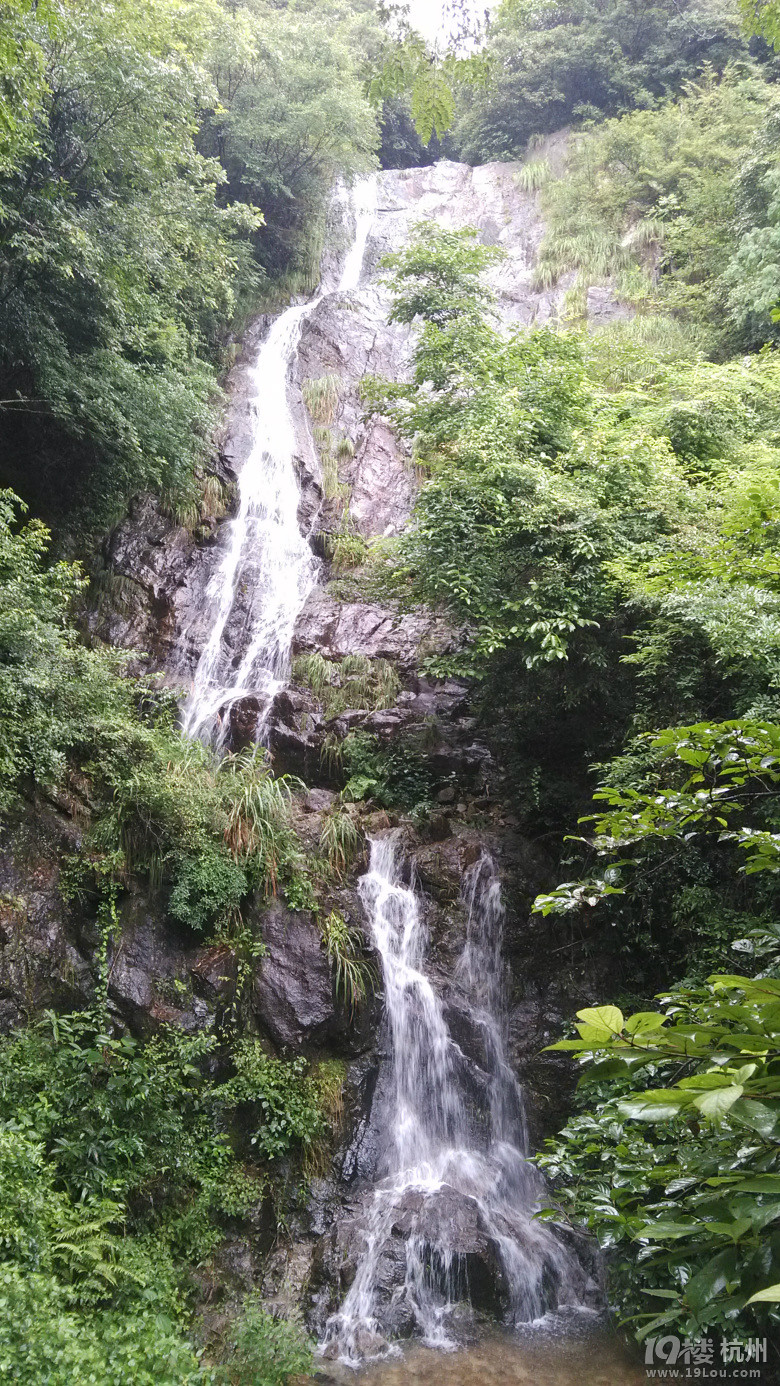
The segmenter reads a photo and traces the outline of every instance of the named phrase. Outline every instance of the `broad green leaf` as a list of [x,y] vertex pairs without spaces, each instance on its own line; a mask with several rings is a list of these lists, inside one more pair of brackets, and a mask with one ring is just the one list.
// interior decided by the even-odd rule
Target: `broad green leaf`
[[691,1222],[681,1223],[659,1220],[660,1221],[644,1224],[633,1235],[637,1238],[656,1240],[676,1239],[683,1236],[689,1236],[696,1231],[696,1224]]
[[677,1116],[691,1100],[691,1095],[680,1092],[676,1094],[671,1090],[662,1097],[653,1098],[650,1094],[618,1102],[618,1109],[623,1116],[643,1121],[662,1121]]
[[577,1017],[587,1025],[605,1031],[607,1035],[616,1035],[620,1033],[623,1027],[624,1019],[621,1011],[615,1006],[608,1005],[603,1007],[581,1009],[577,1013]]
[[732,1078],[726,1073],[715,1072],[700,1074],[679,1080],[677,1086],[685,1090],[694,1090],[703,1091],[721,1088],[727,1088],[732,1086]]
[[623,1059],[613,1058],[591,1064],[585,1071],[579,1081],[579,1086],[585,1086],[589,1084],[612,1080],[619,1077],[628,1077],[632,1071],[630,1067]]
[[632,1035],[641,1034],[647,1031],[654,1031],[667,1024],[668,1018],[660,1013],[652,1012],[637,1012],[626,1019],[623,1027],[628,1034]]
[[733,1104],[742,1096],[744,1089],[740,1083],[728,1087],[714,1089],[694,1098],[693,1105],[705,1116],[711,1120],[718,1121],[723,1119]]
[[686,1289],[686,1298],[695,1312],[700,1311],[716,1297],[722,1295],[734,1278],[737,1270],[738,1254],[736,1248],[728,1248],[711,1259],[688,1283]]
[[768,1138],[776,1134],[780,1120],[780,1105],[773,1107],[764,1102],[757,1101],[748,1097],[744,1097],[732,1107],[729,1115],[730,1121],[736,1121],[756,1131],[761,1135]]
[[780,1303],[780,1284],[774,1284],[763,1289],[753,1294],[747,1301],[748,1304],[757,1303]]

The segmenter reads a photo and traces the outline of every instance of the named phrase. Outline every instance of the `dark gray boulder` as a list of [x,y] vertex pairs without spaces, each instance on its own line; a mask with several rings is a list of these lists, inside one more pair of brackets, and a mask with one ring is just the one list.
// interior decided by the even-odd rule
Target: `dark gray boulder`
[[321,934],[309,913],[291,911],[279,901],[274,901],[264,913],[262,920],[262,939],[268,950],[260,964],[254,981],[252,1003],[256,1019],[276,1044],[306,1050],[321,1044],[338,1028],[338,1018],[334,1000],[330,965],[322,944]]

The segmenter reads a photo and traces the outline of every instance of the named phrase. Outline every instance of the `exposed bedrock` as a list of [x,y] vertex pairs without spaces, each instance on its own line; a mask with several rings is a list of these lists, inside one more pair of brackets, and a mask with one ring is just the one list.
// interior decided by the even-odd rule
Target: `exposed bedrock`
[[[130,879],[122,895],[116,930],[112,931],[108,960],[108,996],[116,1021],[136,1035],[149,1035],[168,1023],[192,1033],[225,1021],[239,1003],[246,1025],[271,1045],[313,1055],[328,1050],[350,1057],[371,1044],[370,1009],[354,1021],[338,1002],[320,931],[309,912],[288,910],[280,900],[255,900],[245,908],[246,924],[255,929],[266,951],[254,968],[250,988],[241,988],[235,953],[228,944],[206,944],[190,930],[176,925],[166,914],[164,897],[153,895],[137,880]],[[97,899],[68,900],[68,870],[81,849],[81,832],[67,807],[36,802],[27,815],[5,831],[0,842],[0,1031],[8,1031],[47,1007],[67,1009],[86,1005],[94,996],[97,973],[94,954],[98,944]]]
[[[506,1322],[512,1315],[512,1289],[502,1255],[502,1239],[518,1235],[518,1227],[489,1220],[477,1199],[446,1185],[434,1192],[407,1188],[389,1208],[379,1250],[377,1313],[381,1334],[366,1328],[358,1346],[367,1357],[381,1350],[384,1339],[409,1335],[418,1329],[414,1302],[408,1294],[408,1246],[414,1244],[426,1265],[426,1279],[433,1294],[444,1294],[459,1302],[466,1329],[475,1314]],[[343,1215],[315,1245],[307,1287],[311,1323],[321,1333],[328,1315],[336,1311],[353,1282],[368,1239],[375,1235],[375,1199],[383,1197],[381,1190],[346,1205]],[[577,1239],[576,1253],[583,1263],[575,1292],[582,1303],[597,1304],[600,1292],[598,1266],[581,1239]],[[550,1310],[558,1307],[561,1288],[559,1268],[553,1251],[541,1271],[542,1293]],[[527,1230],[527,1249],[536,1250],[533,1224]]]
[[[307,781],[295,804],[305,852],[317,852],[323,816],[339,806],[368,835],[403,824],[405,872],[417,883],[427,943],[426,965],[457,1053],[457,1075],[475,1113],[488,1106],[489,1038],[455,977],[469,927],[462,878],[487,847],[501,869],[508,904],[503,947],[509,964],[507,1057],[527,1088],[531,1145],[558,1123],[572,1083],[562,1056],[540,1053],[560,1033],[561,1019],[600,991],[598,958],[583,966],[563,923],[529,916],[533,894],[554,884],[553,867],[541,849],[517,836],[486,731],[477,722],[466,681],[432,677],[427,661],[457,651],[464,634],[430,611],[404,609],[360,568],[339,572],[332,556],[338,535],[364,541],[400,535],[410,520],[418,483],[408,451],[383,418],[366,418],[359,386],[368,375],[400,380],[408,374],[413,334],[392,323],[379,260],[406,243],[416,220],[477,228],[484,243],[503,247],[507,256],[491,273],[499,311],[508,324],[544,323],[560,309],[568,282],[542,292],[534,286],[534,269],[544,229],[537,195],[521,188],[517,165],[498,163],[476,168],[445,162],[430,168],[381,173],[359,289],[335,293],[351,229],[346,200],[334,204],[321,299],[305,317],[287,385],[295,429],[300,528],[320,561],[319,578],[294,624],[291,682],[276,693],[265,735],[275,768]],[[343,1301],[367,1236],[375,1185],[387,1158],[388,1081],[381,995],[351,1014],[339,1001],[317,918],[277,900],[256,899],[244,914],[267,950],[240,988],[238,961],[229,947],[214,948],[172,924],[162,903],[131,882],[110,966],[110,998],[119,1022],[144,1035],[166,1022],[197,1030],[240,1008],[242,1024],[274,1051],[346,1060],[343,1122],[327,1170],[312,1180],[308,1204],[287,1210],[291,1235],[266,1256],[269,1231],[239,1230],[224,1249],[225,1277],[244,1289],[255,1283],[270,1306],[300,1307],[318,1332]],[[86,619],[93,636],[150,656],[148,664],[186,692],[213,626],[215,586],[226,552],[240,473],[252,449],[258,410],[252,369],[270,320],[257,318],[229,379],[226,423],[208,483],[209,505],[193,526],[175,522],[150,498],[139,497],[103,546],[99,601]],[[0,887],[10,904],[0,914],[0,1026],[18,1022],[22,1008],[11,1000],[26,988],[32,1004],[78,1004],[91,994],[96,930],[61,902],[54,862],[78,847],[78,815],[61,806],[46,810],[50,842],[26,855],[22,831],[0,856]],[[428,1199],[409,1188],[391,1209],[379,1254],[383,1334],[409,1333],[415,1326],[405,1286],[409,1243],[419,1243],[434,1280],[448,1274],[477,1312],[502,1317],[511,1307],[501,1236],[521,1242],[531,1231],[486,1222],[478,1201],[445,1184]],[[369,734],[382,754],[415,749],[430,775],[426,811],[412,822],[396,809],[336,800],[346,778],[327,752],[354,732]],[[387,706],[329,705],[300,671],[305,656],[326,660],[336,687],[345,688],[341,665],[354,657],[390,667],[394,682]],[[221,709],[230,749],[254,745],[267,705],[252,685]],[[245,561],[224,633],[225,669],[238,668],[247,643],[252,586]],[[367,863],[359,859],[327,899],[352,925],[367,925],[354,882]],[[609,290],[601,288],[588,299],[592,320],[601,323],[626,314]],[[318,420],[303,403],[327,376],[331,405]],[[582,1251],[581,1300],[597,1293],[587,1255]],[[554,1257],[542,1276],[551,1306],[557,1301]],[[564,141],[552,140],[542,156],[560,159]]]
[[[400,380],[409,368],[411,330],[388,322],[389,299],[378,264],[385,252],[403,247],[415,222],[426,219],[454,227],[474,225],[486,243],[501,245],[507,258],[490,272],[500,311],[506,321],[524,324],[547,321],[561,307],[567,281],[548,291],[534,287],[534,267],[544,228],[537,195],[520,187],[517,164],[496,163],[477,168],[445,161],[427,168],[385,172],[377,175],[377,207],[367,244],[360,288],[345,295],[327,291],[303,324],[297,359],[288,384],[299,437],[296,464],[301,491],[300,524],[321,552],[316,535],[338,529],[344,522],[337,503],[325,494],[321,462],[299,390],[306,382],[336,376],[339,394],[329,426],[334,438],[347,438],[351,454],[339,458],[339,482],[349,489],[349,526],[365,537],[399,533],[408,520],[417,488],[406,452],[381,418],[366,421],[358,387],[366,374]],[[100,603],[88,619],[92,632],[114,644],[149,652],[152,665],[186,686],[206,641],[210,623],[208,585],[219,566],[227,540],[222,506],[230,508],[234,482],[251,450],[255,418],[253,365],[270,320],[260,316],[248,331],[227,384],[229,406],[212,477],[221,489],[221,501],[192,529],[176,523],[152,500],[140,497],[103,546]],[[338,202],[332,212],[331,250],[325,258],[323,288],[333,290],[348,233],[345,204]],[[594,320],[601,323],[626,314],[609,289],[599,289],[591,306]],[[313,620],[322,619],[321,593],[315,592],[301,617],[300,644],[305,644]],[[237,661],[240,656],[241,615],[240,602],[233,621]],[[543,153],[554,162],[561,157],[562,141],[557,136]],[[341,627],[342,634],[357,619],[352,613]]]

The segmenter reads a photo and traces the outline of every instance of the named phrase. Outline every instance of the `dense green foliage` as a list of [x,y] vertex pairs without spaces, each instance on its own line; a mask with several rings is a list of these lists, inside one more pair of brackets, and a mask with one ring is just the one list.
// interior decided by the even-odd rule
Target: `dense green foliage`
[[[582,1013],[581,1039],[566,1046],[608,1052],[589,1077],[582,1107],[547,1159],[575,1220],[587,1223],[612,1250],[616,1304],[647,1333],[671,1325],[686,1335],[719,1326],[747,1336],[766,1327],[766,1311],[746,1302],[776,1282],[777,1157],[775,981],[756,990],[749,977],[705,978],[734,964],[734,947],[753,970],[777,957],[778,693],[780,634],[776,557],[780,471],[777,444],[779,374],[774,352],[717,363],[706,361],[689,335],[657,316],[583,335],[576,327],[514,331],[498,326],[483,276],[499,255],[471,234],[426,227],[408,249],[389,260],[396,320],[418,323],[412,383],[367,385],[368,406],[389,412],[426,474],[411,532],[398,543],[393,589],[443,607],[461,628],[461,650],[433,665],[476,677],[514,788],[535,828],[574,828],[572,810],[593,760],[602,783],[594,834],[568,849],[581,875],[538,900],[539,909],[566,914],[597,949],[613,954],[624,991],[640,1003],[668,978],[687,977],[653,1019],[650,1040],[634,1037],[652,1024],[647,1012],[603,1035],[587,1028],[602,1011]],[[688,101],[744,110],[751,89],[709,85]],[[706,225],[707,196],[688,225]]]
[[96,882],[120,884],[133,872],[149,872],[153,884],[165,890],[171,917],[201,932],[238,924],[241,904],[253,890],[274,891],[278,878],[297,863],[297,845],[289,820],[289,793],[284,781],[272,778],[261,756],[228,756],[217,764],[204,746],[187,741],[176,727],[177,702],[153,681],[125,677],[122,658],[116,652],[84,648],[70,619],[70,604],[83,585],[77,566],[61,563],[46,567],[47,532],[37,520],[17,527],[13,495],[0,495],[0,676],[1,708],[0,805],[7,811],[22,797],[41,792],[63,794],[89,822],[79,870],[72,873],[72,890],[88,889]]
[[218,375],[232,356],[232,331],[262,299],[316,286],[327,207],[336,179],[347,181],[374,166],[383,100],[408,113],[405,140],[419,150],[452,122],[454,85],[483,81],[486,69],[479,59],[435,58],[408,26],[369,0],[294,0],[280,5],[264,0],[115,0],[100,6],[81,0],[11,1],[0,13],[0,417],[4,447],[0,483],[11,486],[48,517],[91,532],[113,522],[136,490],[154,490],[183,517],[198,515],[219,409]]
[[218,103],[206,123],[200,143],[224,168],[225,184],[219,191],[219,203],[257,205],[263,209],[265,225],[254,238],[259,261],[269,273],[296,273],[302,286],[316,287],[326,205],[337,177],[349,178],[370,168],[378,140],[376,115],[363,89],[372,58],[377,60],[383,37],[375,6],[368,0],[349,6],[332,1],[278,7],[259,0],[247,0],[238,6],[227,6],[216,24],[208,61]]
[[[780,1301],[780,1040],[779,936],[775,917],[745,938],[731,941],[740,958],[761,969],[756,976],[714,975],[698,988],[679,985],[663,998],[664,1011],[640,1012],[626,1020],[614,1005],[580,1011],[579,1038],[560,1042],[553,1048],[575,1051],[588,1066],[581,1082],[584,1112],[570,1120],[541,1163],[559,1180],[561,1195],[575,1218],[585,1223],[613,1253],[614,1301],[648,1336],[670,1325],[692,1335],[718,1328],[730,1334],[773,1333]],[[778,835],[760,824],[776,825],[778,726],[733,723],[718,727],[706,725],[665,733],[653,743],[663,759],[685,768],[686,782],[647,796],[632,790],[600,792],[610,806],[597,822],[596,850],[610,859],[630,848],[640,856],[606,869],[602,879],[565,887],[536,902],[543,911],[597,905],[604,893],[622,893],[624,869],[653,870],[651,846],[663,849],[665,870],[672,854],[687,855],[692,840],[703,835],[743,850],[747,874],[778,872]]]
[[562,128],[653,106],[679,91],[708,66],[720,72],[729,61],[747,58],[747,42],[742,33],[737,5],[723,0],[577,0],[573,3],[559,3],[555,0],[504,0],[492,20],[484,53],[492,65],[492,81],[484,91],[463,94],[453,139],[470,162],[522,156],[531,140]]
[[563,1198],[577,1220],[586,1224],[613,1253],[612,1303],[637,1323],[642,1336],[673,1330],[698,1338],[718,1329],[727,1338],[776,1335],[780,1297],[780,1085],[777,1070],[780,1053],[780,980],[714,975],[705,988],[679,989],[662,998],[665,1010],[625,1016],[614,1006],[579,1011],[579,1039],[560,1041],[554,1048],[579,1052],[587,1061],[583,1091],[588,1110],[572,1119],[541,1163],[563,1186]]
[[[576,657],[586,669],[582,699],[607,659],[624,665],[614,639],[631,633],[636,726],[659,725],[658,706],[683,714],[701,705],[731,707],[743,713],[771,696],[775,636],[772,543],[776,482],[777,365],[771,355],[719,366],[696,359],[684,364],[655,359],[648,376],[648,352],[629,326],[617,339],[627,379],[616,389],[603,383],[607,341],[546,329],[505,334],[490,318],[490,296],[479,284],[478,269],[497,257],[467,233],[436,233],[429,227],[395,263],[396,315],[423,317],[411,386],[371,388],[372,406],[391,409],[398,428],[414,439],[416,460],[431,473],[418,504],[414,532],[400,547],[416,594],[443,603],[464,623],[464,651],[454,662],[485,679],[503,678],[502,655],[543,679],[546,666]],[[765,640],[756,639],[755,604],[767,622]],[[703,648],[709,647],[709,666],[702,669]]]
[[314,1365],[313,1344],[301,1327],[293,1322],[275,1319],[258,1304],[248,1302],[243,1316],[236,1324],[232,1333],[232,1349],[223,1380],[234,1386],[285,1386],[292,1374],[305,1374]]
[[224,6],[217,0],[154,1],[139,7],[121,0],[105,6],[63,0],[48,7],[5,6],[1,51],[15,114],[7,119],[0,161],[0,411],[5,441],[2,479],[51,517],[64,510],[92,525],[106,525],[136,489],[150,488],[184,511],[196,505],[217,416],[217,370],[227,357],[231,322],[262,288],[261,267],[310,275],[316,266],[318,229],[334,179],[368,167],[378,138],[376,117],[362,86],[381,32],[374,7],[279,9],[256,0]]
[[[266,1164],[294,1149],[309,1149],[324,1133],[339,1075],[311,1073],[304,1061],[271,1060],[249,1042],[235,1054],[234,1075],[221,1083],[204,1076],[204,1062],[215,1047],[214,1037],[170,1031],[143,1045],[126,1035],[117,1037],[101,1002],[91,1010],[70,1016],[51,1016],[0,1044],[0,1295],[5,1309],[0,1337],[0,1365],[8,1378],[26,1382],[166,1383],[260,1380],[275,1383],[308,1363],[305,1341],[299,1331],[269,1324],[252,1309],[235,1326],[233,1348],[227,1350],[225,1375],[204,1368],[186,1336],[191,1267],[207,1261],[225,1234],[226,1220],[251,1210],[262,1196]],[[236,1112],[248,1120],[264,1165],[240,1165],[227,1136]]]
[[769,315],[780,295],[776,256],[777,106],[771,87],[762,81],[731,74],[719,83],[710,76],[689,88],[681,101],[612,121],[575,141],[566,176],[547,184],[543,196],[550,224],[537,269],[538,282],[549,286],[566,270],[577,269],[577,290],[570,296],[571,312],[581,308],[585,288],[613,276],[620,296],[644,312],[671,313],[698,330],[697,344],[724,353],[776,341],[777,331]]
[[[199,53],[181,43],[187,26],[187,12],[164,4],[93,6],[74,3],[54,8],[51,26],[32,25],[43,56],[42,86],[31,138],[3,174],[0,196],[2,211],[2,400],[8,453],[5,476],[37,501],[79,500],[103,523],[131,491],[146,484],[182,497],[193,485],[193,471],[207,457],[215,379],[209,364],[232,308],[236,255],[231,239],[252,224],[252,216],[217,209],[214,189],[223,176],[219,166],[198,154],[194,141],[200,111],[210,94],[199,60],[203,30],[192,30]],[[29,477],[29,459],[36,458],[35,477]]]

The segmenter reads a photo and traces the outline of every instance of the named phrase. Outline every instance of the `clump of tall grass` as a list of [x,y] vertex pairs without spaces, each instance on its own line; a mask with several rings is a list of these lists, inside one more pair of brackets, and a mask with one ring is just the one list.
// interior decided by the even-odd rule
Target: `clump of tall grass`
[[324,541],[326,555],[330,562],[335,573],[342,573],[361,566],[368,553],[368,543],[360,534],[342,531],[326,535]]
[[326,1173],[330,1157],[344,1114],[344,1087],[346,1072],[343,1061],[331,1059],[320,1061],[312,1067],[310,1077],[316,1096],[319,1110],[324,1120],[322,1133],[304,1148],[303,1170],[307,1177],[321,1176]]
[[537,266],[534,273],[533,286],[537,291],[548,290],[556,285],[561,276],[568,271],[578,270],[580,281],[603,281],[631,264],[631,249],[609,230],[592,224],[579,223],[548,233],[541,244]]
[[220,479],[213,473],[207,476],[204,483],[201,504],[201,518],[217,518],[225,514],[226,504],[226,489]]
[[335,455],[338,460],[345,461],[351,459],[355,454],[355,446],[351,439],[346,435],[342,435],[336,440],[335,451]]
[[334,664],[328,660],[318,651],[313,651],[301,654],[295,657],[292,664],[292,681],[297,685],[309,688],[320,699],[326,688],[330,686],[334,675]]
[[324,424],[314,424],[312,428],[312,437],[319,451],[324,452],[330,452],[332,439],[331,429]]
[[335,1059],[319,1060],[312,1068],[312,1077],[317,1088],[321,1109],[332,1124],[339,1124],[345,1108],[343,1094],[345,1078],[345,1067],[342,1061]]
[[373,981],[373,974],[369,964],[362,956],[364,942],[362,934],[350,928],[342,914],[336,910],[332,910],[321,922],[322,937],[333,974],[335,994],[344,1006],[352,1012],[366,1000]]
[[333,423],[340,398],[340,381],[337,375],[331,373],[318,378],[313,378],[304,382],[302,389],[303,400],[313,421],[321,425],[329,425]]
[[296,834],[292,823],[290,781],[274,777],[265,759],[254,751],[225,755],[220,761],[199,741],[188,741],[173,729],[140,726],[135,738],[133,758],[125,757],[110,769],[112,798],[89,834],[88,851],[110,862],[117,877],[146,872],[152,891],[167,886],[170,914],[200,932],[220,928],[237,917],[242,898],[256,886],[275,894],[280,876],[296,853]]
[[265,762],[250,751],[226,755],[220,763],[218,774],[227,778],[227,821],[223,836],[227,848],[237,862],[255,857],[263,859],[271,888],[275,893],[279,867],[289,854],[290,838],[290,788],[283,779],[273,777]]
[[514,176],[514,180],[521,189],[528,192],[538,191],[549,180],[551,172],[549,162],[545,159],[540,160],[530,161],[522,166]]
[[393,706],[401,686],[399,677],[394,665],[389,661],[381,658],[373,659],[358,654],[347,656],[342,661],[329,661],[317,652],[297,656],[293,663],[293,680],[297,685],[310,688],[330,717],[349,709],[364,709],[373,711]]
[[350,498],[350,488],[347,484],[340,481],[337,462],[331,451],[321,450],[320,455],[322,474],[323,493],[326,500],[331,501],[338,501],[341,510],[345,512]]
[[319,755],[321,767],[326,774],[332,778],[338,776],[342,771],[344,760],[344,739],[335,732],[329,732],[322,742]]
[[320,849],[334,874],[340,878],[360,852],[362,841],[360,832],[350,815],[342,809],[337,809],[323,816],[319,840]]

